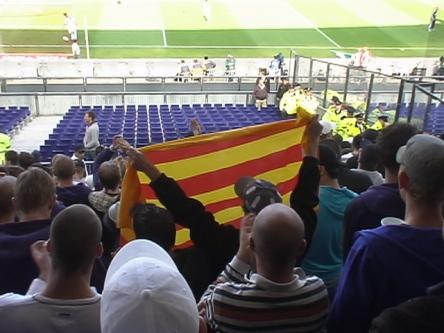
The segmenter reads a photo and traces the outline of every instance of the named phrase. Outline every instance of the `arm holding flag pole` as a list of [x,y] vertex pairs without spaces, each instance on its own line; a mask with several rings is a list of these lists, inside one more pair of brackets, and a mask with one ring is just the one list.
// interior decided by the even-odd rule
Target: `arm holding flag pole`
[[299,172],[299,181],[292,193],[290,197],[290,205],[300,216],[304,222],[305,230],[305,237],[307,244],[306,251],[308,250],[316,228],[317,216],[315,209],[319,203],[318,193],[319,189],[320,179],[318,151],[322,126],[318,120],[318,116],[316,116],[308,125],[305,132],[306,138],[306,143],[304,147],[304,152],[305,154],[301,168]]

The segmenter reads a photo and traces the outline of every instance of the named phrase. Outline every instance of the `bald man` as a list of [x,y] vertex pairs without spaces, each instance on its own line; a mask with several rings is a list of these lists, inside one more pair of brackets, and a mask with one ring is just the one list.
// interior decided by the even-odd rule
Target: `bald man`
[[0,178],[0,224],[5,223],[14,222],[15,215],[15,211],[12,199],[14,195],[14,189],[16,181],[16,178],[11,176],[5,176]]
[[53,173],[55,177],[57,198],[60,201],[67,207],[74,204],[82,204],[89,205],[88,195],[93,191],[82,183],[74,184],[73,178],[76,171],[75,168],[74,161],[68,156],[59,154],[54,157],[52,165]]
[[[322,330],[328,314],[328,296],[323,281],[315,276],[307,277],[302,269],[294,267],[305,251],[304,224],[298,214],[290,207],[277,203],[263,208],[257,216],[247,215],[242,221],[239,250],[234,258],[226,267],[217,280],[218,284],[210,285],[199,303],[199,307],[210,327],[217,332],[251,332],[252,326],[259,332],[318,332]],[[251,269],[254,265],[257,273],[251,274]]]
[[100,333],[100,296],[89,284],[95,259],[101,255],[102,251],[101,239],[102,229],[100,220],[91,208],[84,205],[73,205],[58,214],[51,225],[49,241],[38,241],[32,245],[31,252],[40,272],[39,278],[34,280],[26,296],[10,293],[0,297],[0,315],[3,327],[7,327],[9,333],[28,332],[71,332]]

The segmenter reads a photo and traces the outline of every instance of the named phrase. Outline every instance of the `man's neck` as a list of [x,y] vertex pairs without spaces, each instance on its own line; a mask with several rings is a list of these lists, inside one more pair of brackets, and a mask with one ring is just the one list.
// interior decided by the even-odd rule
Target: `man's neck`
[[37,220],[46,220],[50,219],[51,213],[51,211],[46,210],[42,210],[40,211],[36,211],[27,213],[19,212],[19,218],[20,222],[34,221]]
[[327,177],[321,177],[320,185],[324,186],[328,186],[336,189],[340,189],[340,186],[337,179],[335,179]]
[[421,204],[414,201],[407,197],[406,202],[406,207],[405,222],[410,225],[420,227],[441,228],[444,223],[443,212],[443,205],[434,204],[427,205]]
[[277,270],[273,267],[267,267],[267,265],[259,262],[257,260],[256,265],[257,273],[262,276],[271,281],[277,283],[288,283],[294,280],[293,266],[289,267],[285,270]]
[[118,187],[113,189],[105,188],[102,190],[107,194],[113,195],[114,194],[120,194],[120,188]]
[[94,297],[95,293],[90,289],[90,283],[91,273],[85,274],[73,274],[67,277],[54,270],[50,272],[46,287],[41,294],[46,297],[56,299],[82,299]]
[[389,169],[385,168],[385,183],[390,184],[398,184],[398,171],[393,171]]
[[73,186],[74,185],[72,177],[71,179],[68,179],[62,180],[58,178],[57,181],[57,186],[62,188],[69,187]]

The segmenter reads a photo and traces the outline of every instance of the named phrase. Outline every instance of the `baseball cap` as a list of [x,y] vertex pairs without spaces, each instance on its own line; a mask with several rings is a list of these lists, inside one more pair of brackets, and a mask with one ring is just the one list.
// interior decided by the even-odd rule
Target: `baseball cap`
[[409,139],[405,145],[399,148],[396,156],[396,160],[399,164],[404,165],[407,173],[413,181],[421,185],[426,189],[438,186],[444,186],[444,176],[442,170],[444,163],[444,141],[434,136],[423,134],[417,134]]
[[119,201],[110,206],[110,207],[108,210],[108,215],[111,220],[112,221],[117,225],[115,226],[119,226],[118,220],[119,214],[120,205],[120,201]]
[[195,333],[199,332],[199,317],[195,299],[190,288],[171,258],[160,246],[148,240],[139,239],[129,242],[121,249],[113,259],[107,272],[101,302],[101,320],[102,332],[106,333],[123,332],[139,333],[154,332],[174,332]]
[[282,203],[282,197],[279,191],[275,185],[265,180],[257,179],[252,177],[246,176],[239,178],[235,185],[235,191],[238,196],[244,201],[244,205],[247,211],[251,213],[257,214],[265,207],[271,204],[276,203]]
[[332,131],[336,129],[337,126],[336,123],[331,122],[322,120],[318,122],[322,125],[322,130],[321,134],[323,135],[327,135],[328,134]]

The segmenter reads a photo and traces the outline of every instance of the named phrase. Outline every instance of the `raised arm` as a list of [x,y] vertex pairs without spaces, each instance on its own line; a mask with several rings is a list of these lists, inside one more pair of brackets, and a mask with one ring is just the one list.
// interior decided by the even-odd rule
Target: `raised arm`
[[290,197],[290,206],[299,214],[303,221],[305,226],[305,236],[307,243],[307,249],[309,248],[317,223],[317,215],[315,209],[319,203],[319,198],[318,196],[320,180],[318,153],[319,144],[322,127],[318,120],[317,116],[307,127],[306,132],[307,141],[304,148],[305,155],[299,173],[299,180]]

